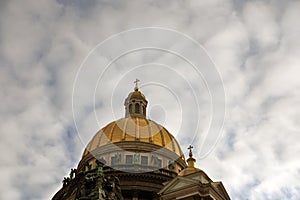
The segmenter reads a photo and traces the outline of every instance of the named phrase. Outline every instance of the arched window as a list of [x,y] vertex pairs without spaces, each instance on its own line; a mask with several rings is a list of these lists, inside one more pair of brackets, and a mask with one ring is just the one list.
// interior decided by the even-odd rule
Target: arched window
[[140,113],[140,108],[138,103],[136,103],[135,106],[135,113]]
[[146,115],[146,108],[147,107],[143,106],[143,115]]

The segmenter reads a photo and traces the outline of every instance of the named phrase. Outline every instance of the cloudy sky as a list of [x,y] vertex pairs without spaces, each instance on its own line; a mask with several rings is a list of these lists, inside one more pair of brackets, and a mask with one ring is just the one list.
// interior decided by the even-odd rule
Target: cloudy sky
[[0,199],[29,200],[50,199],[61,186],[63,177],[68,175],[70,168],[76,167],[85,146],[95,132],[106,124],[124,115],[124,99],[133,88],[133,80],[138,77],[141,81],[141,89],[149,101],[148,116],[162,124],[177,137],[185,153],[188,144],[193,143],[198,167],[202,169],[214,180],[221,180],[232,199],[300,199],[300,114],[299,110],[300,92],[299,66],[300,46],[299,34],[300,2],[296,0],[283,1],[277,0],[252,0],[160,1],[56,0],[25,1],[1,0],[0,5],[0,80],[1,84],[0,169],[1,182]]

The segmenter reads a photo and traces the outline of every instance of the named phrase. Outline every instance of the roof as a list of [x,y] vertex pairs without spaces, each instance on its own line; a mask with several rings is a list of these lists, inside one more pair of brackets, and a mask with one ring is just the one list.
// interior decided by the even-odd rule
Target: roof
[[96,133],[92,139],[87,146],[83,154],[83,157],[89,154],[89,152],[92,152],[98,148],[111,143],[123,143],[135,141],[136,142],[146,143],[150,143],[158,146],[163,147],[175,153],[184,160],[184,155],[178,143],[174,137],[167,129],[153,121],[145,118],[135,117],[128,117],[126,118],[122,118],[118,120],[112,122],[107,125]]
[[165,184],[163,189],[158,193],[161,195],[161,199],[166,200],[175,199],[184,199],[194,197],[204,197],[209,196],[214,198],[212,199],[231,200],[221,181],[215,182],[210,179],[206,173],[199,169],[198,171],[193,173],[182,176],[179,175],[170,181]]

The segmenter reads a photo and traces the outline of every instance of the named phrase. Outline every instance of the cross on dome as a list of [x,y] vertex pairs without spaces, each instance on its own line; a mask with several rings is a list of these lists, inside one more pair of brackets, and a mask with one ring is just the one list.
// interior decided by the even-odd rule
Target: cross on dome
[[138,89],[138,82],[140,82],[140,80],[136,78],[135,82],[134,80],[135,86],[134,90],[137,91],[138,91],[139,87]]
[[194,166],[196,161],[193,157],[193,153],[192,152],[193,146],[191,145],[190,144],[188,148],[189,150],[189,158],[187,159],[188,167],[191,168],[196,168]]
[[192,145],[188,145],[190,146],[186,149],[189,149],[189,156],[191,159],[193,155],[192,152],[193,146]]

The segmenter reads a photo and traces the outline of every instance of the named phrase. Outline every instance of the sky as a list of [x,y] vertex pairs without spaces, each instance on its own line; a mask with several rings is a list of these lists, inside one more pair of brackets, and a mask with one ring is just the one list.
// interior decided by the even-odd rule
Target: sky
[[202,169],[215,181],[221,181],[232,199],[300,199],[300,115],[299,108],[300,96],[299,61],[300,43],[299,37],[300,0],[229,0],[185,1],[173,0],[159,1],[73,0],[52,0],[28,1],[2,0],[0,4],[0,96],[2,105],[0,109],[0,184],[0,199],[29,200],[51,199],[62,186],[63,177],[68,175],[71,168],[76,168],[86,144],[96,132],[108,123],[124,116],[124,99],[133,90],[135,77],[140,79],[140,88],[149,101],[148,117],[165,126],[178,140],[187,157],[187,145],[192,144],[198,168]]

